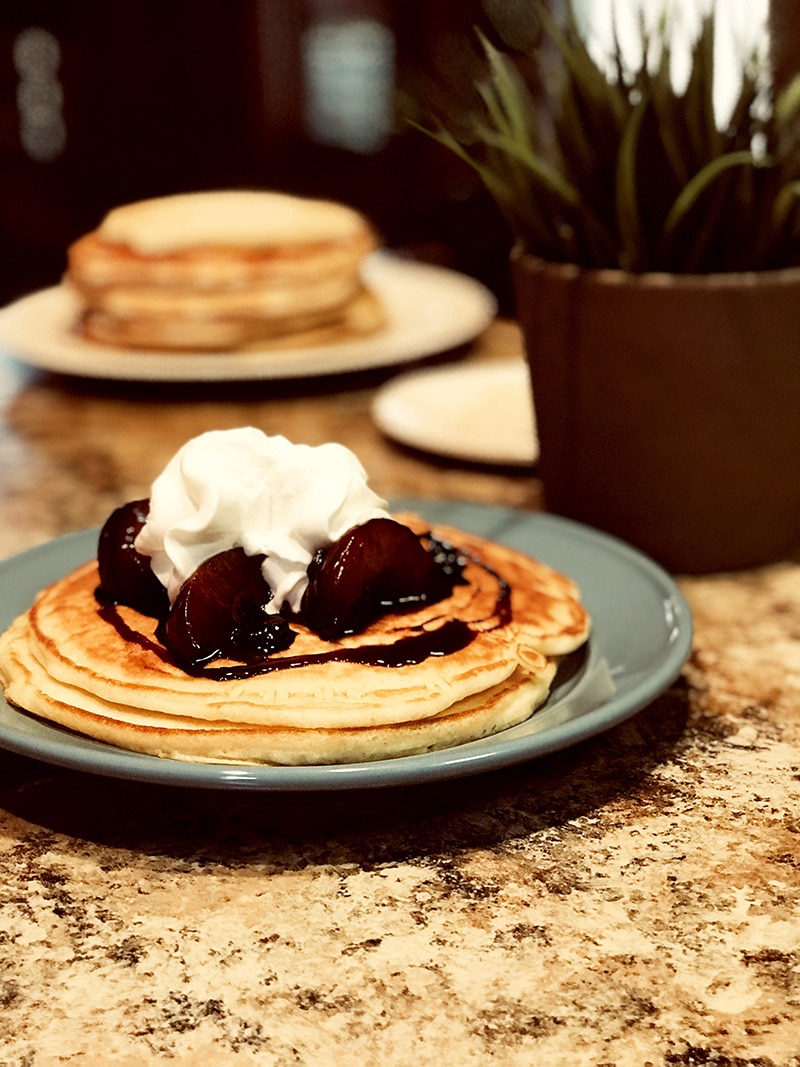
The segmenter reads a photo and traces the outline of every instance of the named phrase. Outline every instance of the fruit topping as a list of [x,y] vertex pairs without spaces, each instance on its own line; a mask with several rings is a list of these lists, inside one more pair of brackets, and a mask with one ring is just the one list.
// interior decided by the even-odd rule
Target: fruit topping
[[149,501],[145,499],[130,502],[118,508],[109,516],[100,533],[98,545],[98,563],[100,578],[100,593],[107,598],[127,605],[147,615],[161,617],[169,610],[169,604],[165,590],[151,569],[150,557],[136,551],[134,542],[147,517],[149,510]]
[[220,552],[202,563],[183,584],[159,635],[181,665],[196,666],[221,658],[250,662],[290,647],[296,634],[283,618],[263,610],[273,596],[261,573],[262,556],[249,556],[239,547]]
[[262,573],[263,554],[249,556],[239,547],[228,549],[205,560],[182,585],[171,607],[166,591],[152,570],[150,557],[136,551],[135,541],[149,514],[149,500],[136,500],[114,510],[101,531],[98,546],[100,585],[97,596],[101,601],[121,603],[160,620],[156,635],[183,669],[195,669],[220,658],[253,664],[290,647],[296,636],[288,619],[300,621],[324,640],[335,641],[344,636],[361,632],[382,615],[407,613],[450,596],[455,585],[464,582],[465,559],[455,548],[428,535],[419,535],[392,519],[379,517],[353,527],[329,547],[318,552],[308,569],[308,584],[298,613],[283,605],[283,615],[265,610],[274,595]]
[[454,585],[467,583],[463,576],[467,561],[461,551],[450,544],[435,538],[428,534],[424,539],[436,565],[440,571],[440,580],[447,592],[442,595],[449,595]]
[[453,550],[439,542],[432,542],[432,551],[428,550],[417,535],[407,527],[391,519],[377,518],[349,530],[325,552],[318,553],[308,570],[309,581],[300,610],[300,619],[325,640],[336,640],[346,635],[360,632],[383,614],[411,612],[426,603],[434,603],[450,595],[454,585],[461,581],[464,563]]

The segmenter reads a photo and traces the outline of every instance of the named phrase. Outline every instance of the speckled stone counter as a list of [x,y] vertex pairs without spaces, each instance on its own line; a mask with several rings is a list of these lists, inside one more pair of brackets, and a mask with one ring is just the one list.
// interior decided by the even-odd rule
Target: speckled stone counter
[[[158,787],[80,774],[0,751],[0,1065],[22,1067],[67,1063],[141,1065],[146,1063],[304,1065],[528,1065],[787,1067],[800,1066],[800,557],[755,572],[680,580],[695,614],[694,653],[676,684],[636,717],[595,739],[512,770],[423,787],[326,794],[240,794]],[[223,389],[123,386],[43,375],[0,360],[0,553],[5,556],[60,533],[100,522],[115,504],[142,494],[175,447],[200,430],[251,423],[300,441],[341,440],[358,452],[379,492],[537,507],[539,490],[532,476],[438,463],[393,446],[378,434],[367,415],[377,378]],[[488,358],[519,346],[514,327],[498,323],[468,355]]]

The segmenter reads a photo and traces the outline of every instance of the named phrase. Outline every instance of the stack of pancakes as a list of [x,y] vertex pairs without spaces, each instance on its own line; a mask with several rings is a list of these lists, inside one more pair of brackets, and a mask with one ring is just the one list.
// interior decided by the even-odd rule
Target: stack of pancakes
[[[294,645],[271,659],[295,661],[296,666],[221,681],[207,673],[187,674],[172,662],[155,636],[156,622],[129,608],[118,606],[116,626],[103,617],[94,594],[98,584],[97,562],[89,562],[42,592],[30,610],[16,620],[0,639],[0,681],[10,702],[40,717],[125,749],[190,761],[305,765],[367,761],[427,752],[487,736],[527,719],[548,695],[559,659],[585,642],[591,624],[574,585],[567,577],[513,549],[446,527],[433,532],[467,554],[466,584],[456,585],[450,598],[408,614],[384,616],[363,632],[331,645],[300,625]],[[471,641],[455,651],[399,666],[381,666],[373,654],[360,661],[313,659],[335,648],[373,649],[434,631],[459,619],[474,633]],[[505,582],[510,588],[510,618],[499,609]]]
[[114,345],[147,349],[218,351],[274,344],[298,346],[352,338],[376,332],[386,322],[380,302],[363,284],[361,269],[365,257],[376,248],[376,235],[361,214],[343,204],[264,191],[224,190],[169,196],[127,204],[109,212],[98,228],[70,245],[65,283],[77,293],[83,310],[76,328],[86,338]]

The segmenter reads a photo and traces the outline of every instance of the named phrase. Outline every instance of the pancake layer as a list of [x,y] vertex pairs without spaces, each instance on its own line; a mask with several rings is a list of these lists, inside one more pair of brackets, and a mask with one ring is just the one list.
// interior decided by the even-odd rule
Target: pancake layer
[[[171,661],[155,635],[156,622],[128,608],[101,608],[94,596],[99,577],[92,561],[43,591],[29,611],[18,618],[0,639],[0,681],[10,702],[34,714],[110,744],[156,755],[196,761],[292,764],[320,764],[382,759],[448,747],[497,732],[528,718],[549,692],[559,657],[582,645],[589,633],[589,619],[573,584],[565,577],[511,549],[447,528],[437,528],[434,535],[455,544],[468,555],[467,584],[455,587],[452,597],[408,615],[383,617],[360,634],[328,644],[300,625],[292,648],[269,659],[269,670],[252,672],[232,664],[213,664],[218,671],[234,675],[221,681],[211,669],[188,675]],[[469,629],[469,639],[449,649],[445,637],[452,625]],[[400,649],[408,663],[384,667]],[[510,586],[510,616],[506,617],[505,582]]]

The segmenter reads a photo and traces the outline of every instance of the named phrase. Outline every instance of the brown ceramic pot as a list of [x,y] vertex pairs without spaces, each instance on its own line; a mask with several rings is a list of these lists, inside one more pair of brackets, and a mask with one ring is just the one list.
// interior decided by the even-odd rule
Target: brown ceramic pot
[[739,568],[776,560],[800,544],[800,269],[759,273],[706,275],[632,274],[547,263],[516,249],[511,258],[519,321],[525,337],[541,448],[540,469],[548,509],[608,531],[639,547],[674,572],[695,573]]

